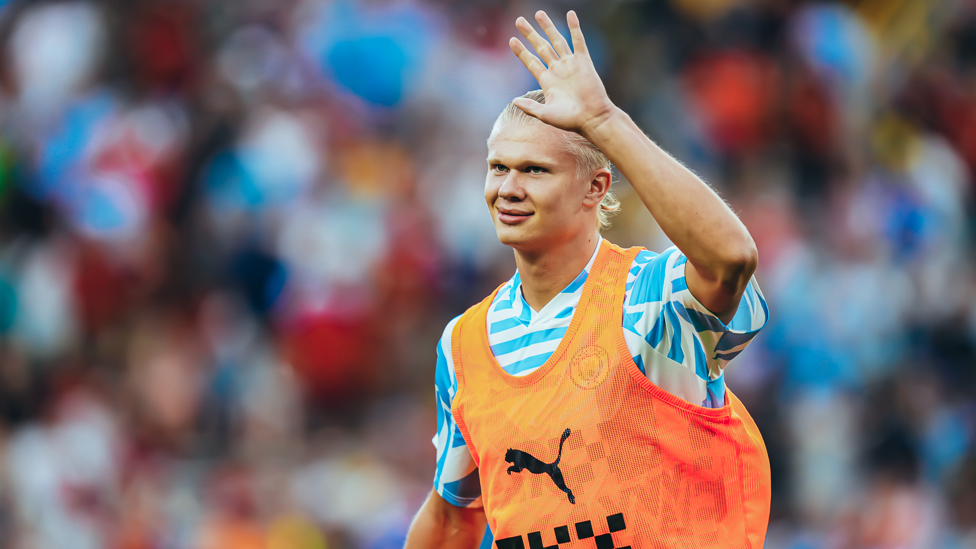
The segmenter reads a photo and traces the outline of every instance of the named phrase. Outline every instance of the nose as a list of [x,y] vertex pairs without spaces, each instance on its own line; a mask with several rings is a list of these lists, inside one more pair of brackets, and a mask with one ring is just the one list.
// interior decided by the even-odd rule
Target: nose
[[499,197],[503,198],[510,201],[518,202],[525,198],[525,190],[520,177],[520,172],[511,169],[505,178],[498,192]]

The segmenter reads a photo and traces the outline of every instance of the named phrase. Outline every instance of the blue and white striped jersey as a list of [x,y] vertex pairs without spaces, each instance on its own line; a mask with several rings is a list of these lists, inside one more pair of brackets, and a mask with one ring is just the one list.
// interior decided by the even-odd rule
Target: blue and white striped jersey
[[[626,288],[622,326],[627,346],[638,367],[656,385],[689,402],[712,408],[723,406],[725,396],[724,369],[728,362],[743,350],[765,324],[768,316],[767,306],[754,277],[746,289],[734,318],[726,325],[706,309],[688,290],[684,274],[686,257],[674,246],[659,255],[643,249],[631,264]],[[522,297],[520,278],[517,272],[496,294],[487,318],[489,345],[499,365],[511,375],[526,375],[541,366],[556,349],[568,327],[581,296],[583,286],[599,249],[598,242],[597,250],[578,277],[539,311],[533,311]],[[451,336],[458,317],[448,324],[438,345],[435,381],[438,410],[438,431],[433,441],[438,453],[435,486],[439,494],[455,506],[480,507],[481,489],[476,467],[453,418],[451,406],[457,387],[451,350]]]

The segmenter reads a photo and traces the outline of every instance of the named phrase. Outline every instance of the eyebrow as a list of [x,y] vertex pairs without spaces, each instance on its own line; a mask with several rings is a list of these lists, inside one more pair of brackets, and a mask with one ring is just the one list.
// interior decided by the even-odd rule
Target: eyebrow
[[[530,159],[515,162],[515,164],[526,166],[555,167],[560,165],[558,162],[552,160]],[[510,163],[504,161],[496,157],[490,156],[485,159],[489,165],[500,164],[508,166]]]

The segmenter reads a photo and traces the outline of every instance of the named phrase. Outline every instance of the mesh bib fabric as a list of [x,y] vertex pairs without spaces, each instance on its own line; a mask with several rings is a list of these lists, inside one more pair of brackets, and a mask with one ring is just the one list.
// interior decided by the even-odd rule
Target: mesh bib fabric
[[494,295],[468,310],[453,328],[452,347],[458,386],[451,410],[479,469],[485,512],[499,549],[574,547],[603,549],[620,548],[762,548],[768,521],[770,496],[769,463],[763,441],[750,415],[730,391],[723,408],[711,409],[695,406],[658,388],[640,373],[625,345],[621,325],[626,276],[637,249],[624,250],[604,240],[569,328],[548,362],[522,378],[506,374],[494,359],[487,341],[486,313]]

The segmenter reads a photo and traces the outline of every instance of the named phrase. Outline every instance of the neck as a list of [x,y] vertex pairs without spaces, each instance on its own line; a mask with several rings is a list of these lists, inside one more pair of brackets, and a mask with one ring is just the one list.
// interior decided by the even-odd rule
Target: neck
[[573,239],[540,252],[526,252],[515,250],[516,263],[520,275],[523,295],[528,305],[535,311],[539,311],[576,278],[588,263],[599,241],[599,234],[594,231],[583,233]]

